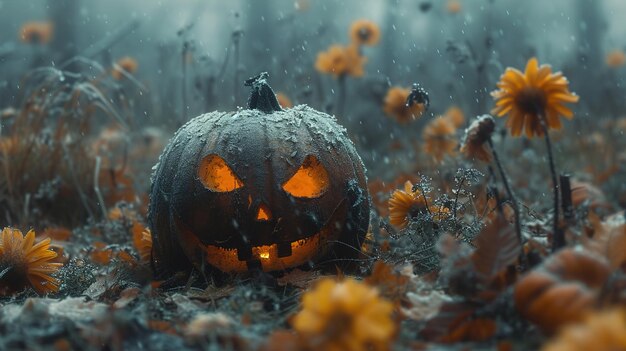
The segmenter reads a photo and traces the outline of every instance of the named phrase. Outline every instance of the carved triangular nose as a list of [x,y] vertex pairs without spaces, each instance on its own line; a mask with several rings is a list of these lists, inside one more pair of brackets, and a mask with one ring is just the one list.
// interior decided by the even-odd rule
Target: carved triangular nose
[[259,206],[257,211],[256,220],[261,221],[268,221],[272,219],[272,214],[269,208],[262,201]]

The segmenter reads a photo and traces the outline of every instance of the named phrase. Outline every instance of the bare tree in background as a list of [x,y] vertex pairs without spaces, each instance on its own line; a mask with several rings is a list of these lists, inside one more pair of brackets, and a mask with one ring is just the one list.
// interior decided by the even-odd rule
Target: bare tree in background
[[50,19],[54,25],[54,35],[51,44],[51,48],[54,54],[57,64],[63,63],[77,55],[77,39],[78,17],[80,4],[80,0],[48,0],[48,11]]
[[276,25],[275,20],[274,1],[250,1],[243,3],[248,5],[244,9],[246,24],[244,31],[244,36],[241,42],[242,59],[244,56],[247,64],[251,64],[255,71],[245,71],[245,78],[259,73],[259,71],[267,71],[271,73],[272,63],[272,57],[274,54],[274,43],[281,40],[278,40],[281,35],[278,33],[272,33],[272,28]]
[[573,71],[571,75],[572,89],[579,95],[583,96],[583,100],[587,102],[589,108],[596,111],[601,110],[605,107],[604,99],[597,93],[601,91],[596,84],[589,84],[592,82],[597,82],[602,72],[599,68],[603,66],[603,47],[602,42],[607,28],[606,19],[602,7],[602,1],[592,0],[576,0],[576,16],[578,17],[575,23],[576,38],[578,39],[577,60],[573,67],[570,67]]
[[384,55],[387,59],[383,60],[382,73],[386,75],[392,81],[394,80],[398,56],[398,49],[396,39],[398,36],[398,22],[399,18],[398,13],[400,6],[399,0],[387,0],[384,9],[385,13],[382,33],[381,48],[380,53]]

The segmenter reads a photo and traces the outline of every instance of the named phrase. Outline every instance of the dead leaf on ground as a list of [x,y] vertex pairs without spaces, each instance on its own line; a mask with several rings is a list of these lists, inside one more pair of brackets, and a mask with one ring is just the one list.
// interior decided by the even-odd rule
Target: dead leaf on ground
[[407,285],[409,282],[409,277],[398,273],[394,271],[393,267],[382,261],[376,261],[373,266],[371,274],[363,280],[364,282],[379,289],[382,295],[393,300],[401,299],[407,291]]
[[294,269],[281,277],[277,279],[278,285],[282,286],[291,285],[295,286],[302,289],[306,289],[315,283],[322,276],[321,272],[312,270],[308,271],[304,271],[299,269]]

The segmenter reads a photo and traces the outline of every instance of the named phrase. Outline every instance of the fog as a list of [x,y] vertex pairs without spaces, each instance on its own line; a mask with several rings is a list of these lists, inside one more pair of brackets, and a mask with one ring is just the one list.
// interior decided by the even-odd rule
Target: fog
[[[230,110],[245,105],[247,91],[240,82],[265,70],[275,91],[286,92],[295,103],[307,103],[316,109],[337,113],[337,78],[317,73],[314,67],[317,55],[333,44],[347,44],[349,24],[358,19],[369,19],[380,27],[382,38],[379,45],[365,48],[362,53],[367,58],[364,77],[346,81],[346,104],[339,119],[366,154],[374,150],[381,139],[403,138],[399,128],[384,117],[380,108],[387,86],[419,84],[429,92],[433,117],[453,105],[459,106],[470,116],[489,112],[492,104],[489,94],[506,66],[522,68],[530,57],[535,56],[566,74],[574,91],[584,97],[577,108],[578,115],[623,113],[625,106],[623,97],[624,73],[619,71],[608,80],[604,60],[606,53],[625,48],[623,15],[626,5],[623,1],[565,0],[546,1],[482,0],[462,0],[459,13],[451,13],[445,1],[406,0],[336,1],[287,0],[235,1],[182,0],[176,1],[138,1],[34,0],[26,2],[0,0],[0,71],[2,75],[0,101],[5,105],[19,106],[19,83],[24,71],[35,66],[57,65],[73,56],[85,56],[105,68],[125,56],[133,57],[140,66],[134,74],[135,84],[127,84],[125,91],[133,102],[133,118],[140,123],[175,128],[193,116],[214,110]],[[52,45],[46,48],[32,47],[19,42],[20,28],[26,21],[58,21]],[[419,120],[407,129],[417,133],[425,122]],[[607,94],[613,96],[609,105],[599,99]],[[88,72],[90,68],[83,64],[79,69]],[[181,61],[183,49],[187,58]]]

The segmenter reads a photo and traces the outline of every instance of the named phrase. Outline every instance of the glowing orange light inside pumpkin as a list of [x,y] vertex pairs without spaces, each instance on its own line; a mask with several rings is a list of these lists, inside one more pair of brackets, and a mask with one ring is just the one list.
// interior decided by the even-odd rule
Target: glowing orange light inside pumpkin
[[282,186],[284,190],[293,196],[297,197],[314,198],[321,196],[328,188],[329,184],[329,179],[327,171],[315,156],[309,154],[305,159],[300,167],[294,175]]
[[259,207],[257,214],[256,219],[260,221],[266,221],[271,219],[272,215],[271,216],[271,212],[269,209],[265,204],[261,204]]
[[[263,271],[273,271],[280,270],[301,265],[311,260],[316,256],[323,255],[328,246],[327,243],[331,239],[332,231],[330,226],[325,226],[322,230],[309,238],[295,241],[291,243],[292,255],[282,258],[278,256],[278,248],[276,244],[268,245],[256,246],[252,248],[252,256],[260,260]],[[226,249],[211,245],[204,246],[206,254],[206,259],[208,263],[224,272],[243,272],[248,270],[246,262],[238,260],[237,249]]]
[[235,174],[222,158],[214,154],[210,154],[203,158],[198,169],[198,176],[203,185],[212,191],[221,192],[228,192],[242,187],[243,183]]

